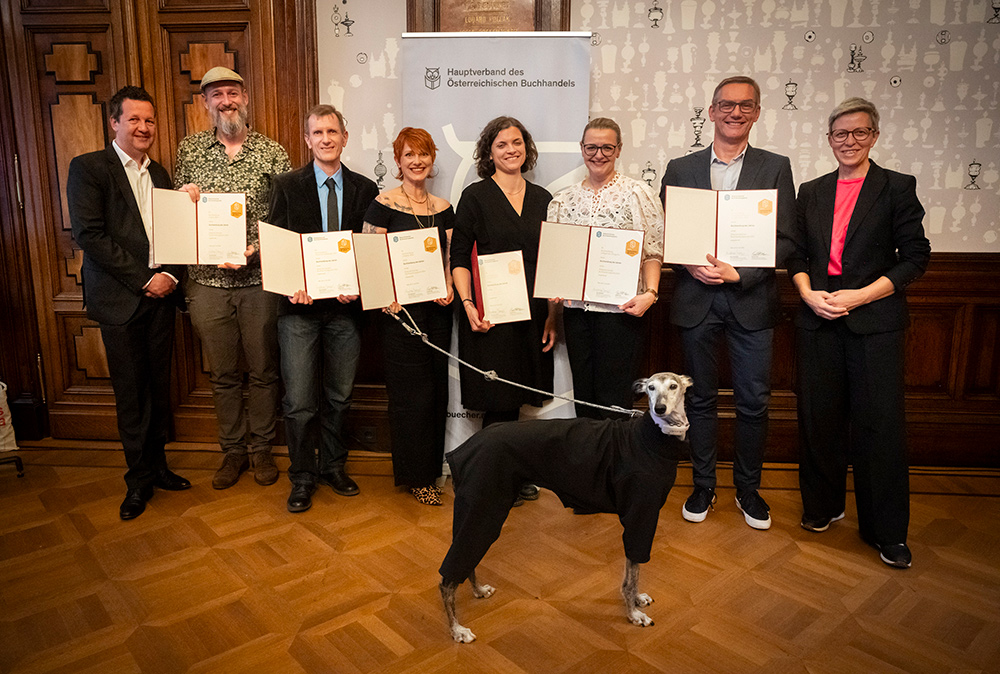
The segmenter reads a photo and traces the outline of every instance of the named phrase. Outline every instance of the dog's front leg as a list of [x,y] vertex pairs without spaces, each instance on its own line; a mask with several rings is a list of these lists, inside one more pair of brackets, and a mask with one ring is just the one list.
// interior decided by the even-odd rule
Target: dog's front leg
[[485,584],[480,585],[477,581],[475,570],[474,570],[469,574],[469,579],[472,589],[473,595],[477,598],[488,598],[494,594],[495,590],[492,586]]
[[463,643],[470,643],[476,639],[475,634],[469,629],[459,624],[457,620],[455,606],[455,598],[456,590],[459,584],[454,582],[446,582],[443,578],[439,587],[444,606],[446,617],[452,637],[456,642]]
[[638,593],[639,564],[626,559],[625,570],[621,591],[625,602],[626,614],[629,621],[636,626],[650,626],[654,624],[652,619],[638,608],[652,604],[653,600],[648,594]]

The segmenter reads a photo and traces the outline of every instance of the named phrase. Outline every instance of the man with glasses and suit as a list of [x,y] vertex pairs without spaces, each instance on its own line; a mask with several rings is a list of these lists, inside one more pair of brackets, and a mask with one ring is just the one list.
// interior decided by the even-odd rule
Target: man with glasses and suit
[[[671,322],[680,328],[686,373],[694,382],[688,393],[689,436],[695,488],[682,509],[682,516],[689,522],[703,522],[716,500],[717,415],[719,342],[725,337],[731,369],[736,415],[733,474],[737,506],[750,527],[762,530],[770,528],[769,506],[759,494],[768,420],[773,331],[779,316],[779,295],[774,268],[736,268],[706,251],[706,264],[675,266],[676,283],[671,305]],[[795,222],[795,192],[789,158],[749,146],[749,135],[760,114],[760,87],[751,77],[739,76],[722,80],[714,91],[708,117],[714,124],[714,142],[706,149],[668,162],[662,183],[661,201],[668,185],[717,190],[777,188],[777,265],[781,265],[791,249],[789,236]]]

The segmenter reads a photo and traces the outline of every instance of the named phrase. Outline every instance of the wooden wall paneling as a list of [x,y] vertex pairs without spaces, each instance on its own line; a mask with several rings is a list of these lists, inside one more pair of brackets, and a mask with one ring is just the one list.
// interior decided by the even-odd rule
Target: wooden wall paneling
[[[23,163],[16,141],[10,78],[5,76],[0,82],[0,325],[6,326],[0,332],[0,379],[8,386],[7,395],[16,436],[22,440],[37,439],[48,435],[48,420],[38,362],[41,346],[35,311],[35,298],[32,286],[27,227],[24,215],[24,186]],[[6,22],[0,28],[0,61],[7,73],[9,35]]]
[[[71,237],[64,195],[66,173],[70,159],[77,154],[102,147],[107,140],[104,104],[128,72],[127,60],[114,51],[123,38],[122,14],[114,7],[109,12],[83,2],[77,15],[62,4],[58,13],[38,3],[27,3],[4,14],[5,34],[12,37],[7,61],[16,102],[17,140],[25,155],[25,215],[29,237],[31,272],[51,431],[56,437],[78,437],[83,428],[93,427],[95,438],[115,437],[113,399],[107,379],[98,375],[91,379],[76,365],[75,333],[65,319],[73,317],[83,322],[79,273],[80,254]],[[90,421],[107,415],[111,418],[94,424]],[[102,369],[90,367],[92,373]]]

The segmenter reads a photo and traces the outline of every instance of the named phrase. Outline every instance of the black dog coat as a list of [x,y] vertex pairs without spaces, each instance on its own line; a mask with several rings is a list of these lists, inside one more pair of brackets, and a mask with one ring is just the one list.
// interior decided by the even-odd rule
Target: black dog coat
[[462,583],[478,565],[498,536],[522,485],[528,482],[555,492],[565,506],[587,511],[617,514],[624,529],[622,536],[626,558],[636,563],[648,562],[660,511],[675,481],[677,460],[684,442],[673,436],[664,434],[646,411],[642,417],[623,420],[567,419],[526,421],[494,424],[480,431],[447,456],[453,478],[455,493],[452,544],[439,570],[444,582]]

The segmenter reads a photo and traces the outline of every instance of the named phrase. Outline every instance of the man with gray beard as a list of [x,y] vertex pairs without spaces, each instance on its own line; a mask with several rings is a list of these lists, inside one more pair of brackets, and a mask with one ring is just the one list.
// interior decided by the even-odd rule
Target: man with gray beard
[[[278,475],[271,453],[279,394],[278,350],[276,324],[278,296],[262,290],[259,254],[258,221],[267,217],[272,177],[292,169],[284,147],[248,127],[248,97],[242,76],[227,67],[214,67],[206,72],[201,82],[202,97],[214,128],[185,137],[178,146],[174,186],[189,192],[196,201],[202,192],[246,194],[247,243],[245,264],[189,265],[185,291],[191,321],[202,342],[207,357],[224,458],[212,481],[213,488],[224,489],[236,483],[241,473],[252,466],[256,483],[264,485],[274,484]],[[249,372],[249,398],[245,409],[242,388],[241,352]]]

